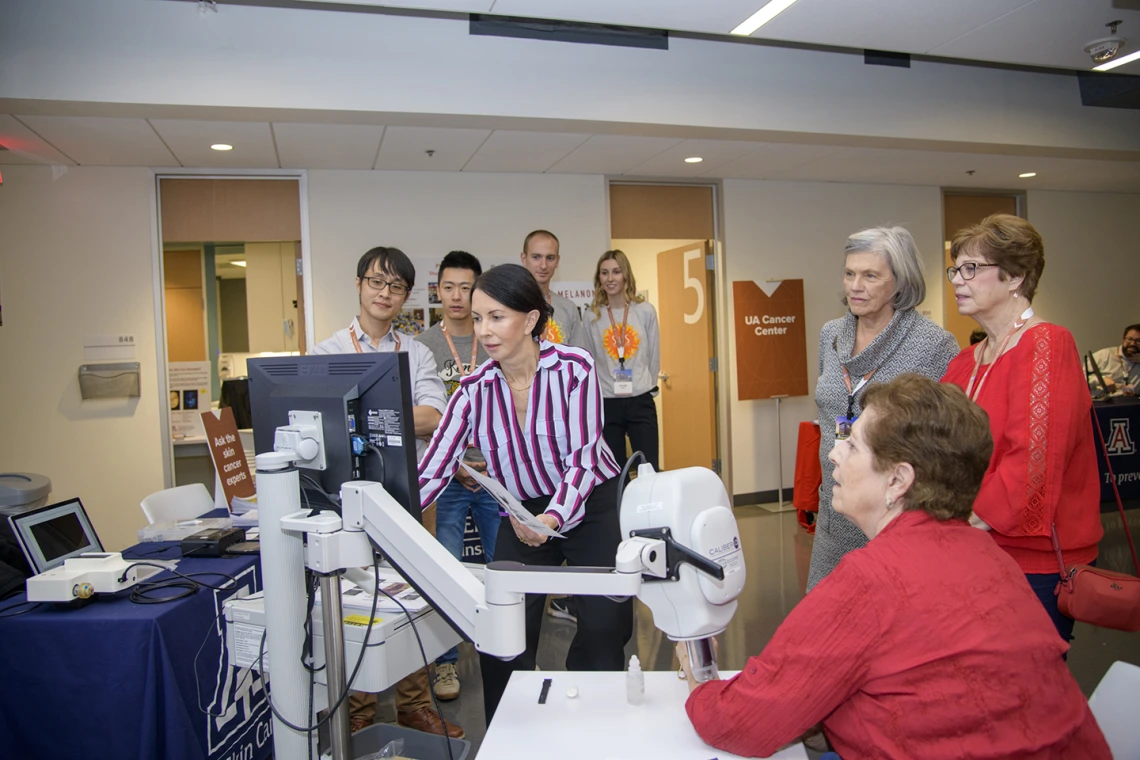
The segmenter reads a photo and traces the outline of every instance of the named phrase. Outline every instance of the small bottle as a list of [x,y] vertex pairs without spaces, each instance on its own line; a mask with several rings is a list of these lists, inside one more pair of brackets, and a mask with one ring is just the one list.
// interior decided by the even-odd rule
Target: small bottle
[[627,699],[628,703],[632,705],[639,705],[644,702],[645,692],[645,685],[644,674],[641,668],[637,655],[632,655],[630,661],[626,677]]

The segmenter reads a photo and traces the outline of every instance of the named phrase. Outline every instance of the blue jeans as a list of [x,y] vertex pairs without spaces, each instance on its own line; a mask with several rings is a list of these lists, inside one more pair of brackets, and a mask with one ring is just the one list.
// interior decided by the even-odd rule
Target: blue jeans
[[[464,537],[468,511],[472,514],[482,542],[485,560],[488,564],[493,558],[497,534],[500,522],[500,504],[484,490],[473,492],[464,487],[459,481],[453,479],[436,500],[436,539],[457,559],[463,560]],[[453,647],[438,658],[436,664],[455,663],[458,659],[458,649]]]
[[[1057,630],[1058,634],[1068,643],[1073,637],[1074,620],[1063,615],[1059,610],[1057,597],[1054,592],[1060,577],[1057,572],[1044,574],[1026,574],[1026,578],[1034,592],[1041,602]],[[1063,657],[1067,660],[1067,653]]]

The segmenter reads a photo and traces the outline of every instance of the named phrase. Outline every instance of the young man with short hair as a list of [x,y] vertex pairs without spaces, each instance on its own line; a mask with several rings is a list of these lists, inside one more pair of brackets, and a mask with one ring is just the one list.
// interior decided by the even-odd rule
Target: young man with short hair
[[[394,330],[393,322],[400,312],[415,281],[415,269],[408,257],[396,247],[376,247],[365,253],[358,262],[356,281],[360,311],[349,326],[313,347],[312,354],[365,353],[388,353],[404,351],[408,354],[413,400],[413,422],[418,460],[426,449],[426,442],[437,426],[446,407],[445,391],[439,378],[431,351],[411,336]],[[425,667],[400,681],[396,685],[397,722],[403,726],[426,732],[460,738],[464,737],[464,730],[451,722],[443,723],[432,706],[428,675]],[[351,729],[355,732],[372,724],[376,717],[377,699],[375,694],[354,692],[350,695]]]
[[[471,295],[476,279],[482,272],[481,264],[475,256],[463,251],[452,251],[445,256],[439,267],[437,292],[443,312],[443,320],[417,336],[416,340],[431,349],[442,381],[449,397],[459,385],[460,380],[490,358],[474,335],[474,327],[471,311]],[[467,515],[470,510],[482,541],[485,560],[491,563],[500,520],[499,503],[477,484],[465,470],[460,469],[455,478],[436,499],[436,538],[458,559],[463,559]],[[460,685],[456,668],[458,648],[454,647],[436,660],[433,688],[438,699],[449,700],[459,697]],[[467,447],[463,462],[477,471],[486,471],[486,462],[478,448]]]
[[572,301],[550,290],[550,282],[558,268],[560,258],[558,237],[546,230],[534,230],[526,236],[520,258],[522,263],[533,275],[554,310],[553,318],[548,321],[542,338],[550,342],[587,348],[586,336],[579,310]]

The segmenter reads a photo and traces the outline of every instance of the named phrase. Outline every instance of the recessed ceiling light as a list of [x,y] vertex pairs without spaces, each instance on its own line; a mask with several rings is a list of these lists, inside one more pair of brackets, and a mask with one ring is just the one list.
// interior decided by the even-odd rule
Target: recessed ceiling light
[[233,149],[233,146],[229,144],[218,143],[210,146],[212,150],[219,151],[229,151]]
[[1114,59],[1106,63],[1093,67],[1093,71],[1107,71],[1134,61],[1140,59],[1140,50],[1121,58]]
[[687,163],[691,163],[693,164],[702,162],[704,158],[693,156],[695,157],[690,157],[683,159]]
[[1019,178],[1031,178],[1037,176],[1035,172],[1027,172],[1025,173],[1018,174]]
[[244,260],[237,260],[230,262],[233,266],[245,268],[247,266],[247,262]]
[[746,36],[750,35],[795,3],[797,0],[771,0],[767,4],[731,31],[730,34]]

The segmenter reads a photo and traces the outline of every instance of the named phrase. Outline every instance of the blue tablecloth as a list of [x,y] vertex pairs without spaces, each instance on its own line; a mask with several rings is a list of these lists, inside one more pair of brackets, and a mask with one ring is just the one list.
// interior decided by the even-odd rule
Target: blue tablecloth
[[[1140,397],[1117,397],[1111,402],[1093,402],[1097,417],[1117,482],[1122,500],[1140,499],[1140,449],[1137,445],[1137,438],[1140,434]],[[1115,500],[1099,438],[1096,442],[1102,502],[1110,502],[1103,508],[1115,510]]]
[[[222,603],[235,592],[201,588],[192,596],[165,604],[139,605],[120,595],[73,610],[45,604],[25,614],[0,619],[0,757],[24,760],[56,758],[113,758],[117,760],[252,760],[269,757],[272,749],[271,720],[262,679],[255,672],[230,668],[225,650]],[[238,578],[237,587],[247,593],[262,589],[257,555],[228,558],[186,558],[177,567],[181,573],[216,571]],[[124,551],[124,557],[142,559],[175,559],[180,555],[176,543],[147,543]],[[22,596],[0,602],[1,616],[26,608],[13,606]],[[202,582],[223,586],[223,577],[201,577]],[[199,649],[196,680],[194,661]]]

